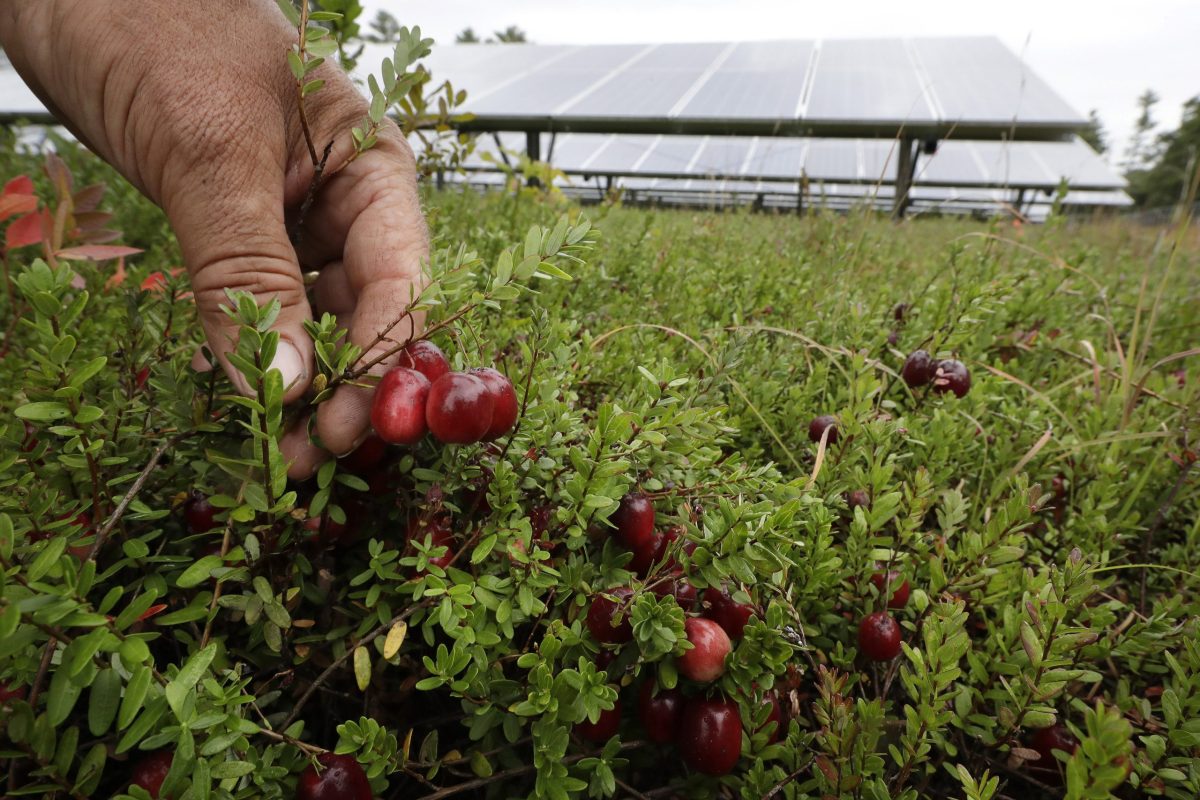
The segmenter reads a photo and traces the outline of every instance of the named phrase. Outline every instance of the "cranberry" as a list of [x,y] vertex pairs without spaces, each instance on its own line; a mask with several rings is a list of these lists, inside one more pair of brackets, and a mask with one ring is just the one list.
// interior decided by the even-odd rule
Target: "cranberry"
[[[358,447],[340,459],[341,465],[349,471],[359,475],[369,475],[379,466],[386,456],[387,452],[387,443],[377,435],[369,435]],[[421,413],[425,411],[422,404]]]
[[554,510],[550,505],[541,504],[530,509],[528,513],[528,518],[530,522],[532,534],[535,539],[542,537],[548,530],[553,519]]
[[430,382],[422,373],[403,367],[397,367],[387,372],[376,387],[370,411],[370,419],[372,426],[380,438],[392,444],[413,445],[420,441],[426,433],[426,404],[431,392]]
[[[680,567],[673,554],[681,549],[690,556],[696,549],[696,544],[685,539],[686,530],[683,526],[677,525],[669,528],[662,534],[655,557],[656,562],[663,562],[662,568],[667,571],[679,571]],[[682,545],[674,544],[681,539],[685,540]]]
[[618,732],[621,719],[621,703],[619,698],[612,709],[605,711],[601,711],[597,721],[593,723],[587,719],[575,724],[574,731],[581,737],[593,742],[606,742]]
[[0,681],[0,706],[11,700],[23,700],[26,694],[25,687],[18,687],[14,689],[10,688],[8,683]]
[[708,604],[708,608],[705,612],[705,616],[718,624],[731,639],[741,639],[744,634],[744,629],[749,620],[755,613],[754,606],[734,601],[729,594],[720,589],[710,588],[705,590],[704,597]]
[[828,429],[827,444],[833,444],[837,442],[839,434],[836,417],[830,415],[822,415],[813,419],[810,423],[808,431],[809,440],[815,443],[819,442]]
[[654,552],[651,546],[655,536],[655,514],[653,504],[645,495],[639,492],[630,492],[623,497],[611,520],[616,527],[616,536],[621,543],[636,553],[640,550],[649,552],[652,557]]
[[493,414],[490,426],[483,439],[487,441],[495,440],[509,432],[515,425],[519,411],[517,397],[511,381],[503,374],[492,368],[475,368],[469,373],[480,379],[487,387],[493,401]]
[[[586,619],[587,626],[592,635],[600,643],[623,643],[632,640],[632,629],[628,607],[621,608],[632,595],[632,590],[627,587],[619,587],[593,597]],[[622,617],[619,623],[615,624],[613,618],[620,607]]]
[[663,545],[663,535],[655,531],[651,533],[651,538],[644,543],[632,548],[633,552],[633,558],[628,565],[629,569],[640,576],[645,577],[657,561]]
[[185,520],[190,533],[195,534],[206,532],[216,526],[215,517],[217,510],[209,501],[206,496],[198,492],[194,492],[185,507]]
[[737,764],[741,751],[742,724],[736,703],[724,698],[693,698],[686,703],[679,722],[677,743],[685,763],[692,769],[711,776],[719,776],[729,773]]
[[450,365],[443,352],[435,344],[428,340],[419,340],[410,343],[401,351],[397,362],[399,366],[414,370],[425,376],[431,384],[435,382],[450,371]]
[[770,710],[766,720],[763,724],[755,733],[766,730],[770,731],[768,742],[772,744],[778,741],[784,731],[782,712],[778,699],[774,693],[768,693],[764,698],[762,705],[770,706]]
[[962,362],[950,359],[939,362],[936,375],[933,380],[933,390],[940,393],[951,392],[958,398],[966,396],[971,386],[971,379],[969,370]]
[[619,651],[611,649],[605,649],[601,648],[598,652],[594,660],[597,670],[603,671],[607,672],[608,668],[615,660]]
[[716,622],[703,618],[688,617],[685,621],[685,634],[692,647],[677,658],[677,667],[680,674],[693,681],[709,683],[720,677],[725,672],[725,660],[732,650],[730,638]]
[[680,715],[685,703],[685,697],[679,689],[656,688],[656,683],[653,678],[645,681],[639,691],[638,706],[638,716],[650,741],[662,744],[674,741],[678,732]]
[[492,396],[486,384],[477,377],[466,373],[452,372],[443,375],[429,390],[425,416],[430,430],[437,439],[443,443],[466,444],[481,441],[490,429],[494,408]]
[[1070,756],[1075,752],[1079,745],[1078,741],[1063,725],[1055,724],[1038,730],[1030,738],[1029,747],[1038,753],[1040,757],[1028,763],[1030,770],[1038,780],[1050,785],[1061,786],[1063,777],[1062,767],[1053,754],[1056,749]]
[[869,508],[871,502],[869,492],[859,489],[848,492],[846,496],[846,500],[848,505],[851,510],[858,507]]
[[152,798],[159,798],[159,793],[170,769],[173,759],[173,754],[168,750],[160,750],[145,756],[135,763],[132,770],[131,784],[140,787],[149,793]]
[[344,537],[348,526],[343,523],[338,523],[326,514],[322,514],[314,517],[309,517],[303,524],[306,531],[308,531],[310,536],[316,538],[319,544],[325,546],[337,545]]
[[875,612],[864,617],[859,626],[858,635],[859,650],[873,661],[891,661],[901,652],[901,630],[899,625],[887,612]]
[[317,761],[323,768],[319,774],[311,764],[301,773],[297,788],[296,800],[372,800],[373,795],[367,776],[358,762],[353,756],[326,752],[318,756]]
[[686,612],[694,609],[698,601],[698,591],[689,581],[681,577],[669,579],[656,583],[652,591],[659,597],[673,596],[678,604]]
[[899,571],[888,571],[886,579],[884,573],[876,573],[871,576],[871,581],[882,595],[885,590],[885,584],[889,582],[893,593],[887,604],[888,608],[899,609],[906,607],[910,596],[911,586],[907,579],[902,580]]
[[[409,542],[415,540],[424,544],[431,550],[440,547],[447,548],[445,554],[427,559],[428,563],[444,570],[449,566],[454,557],[453,544],[453,534],[450,527],[450,520],[442,514],[427,520],[411,520],[407,532],[407,538]],[[409,548],[411,554],[416,552]]]
[[908,355],[901,369],[901,377],[910,388],[917,388],[929,384],[934,378],[937,366],[928,352],[921,348]]
[[135,384],[138,389],[144,388],[148,380],[150,373],[150,367],[142,367],[135,376]]

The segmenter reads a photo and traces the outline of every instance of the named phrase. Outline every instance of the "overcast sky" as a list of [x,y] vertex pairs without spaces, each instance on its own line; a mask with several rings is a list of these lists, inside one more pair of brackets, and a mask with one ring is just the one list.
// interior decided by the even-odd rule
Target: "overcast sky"
[[365,0],[365,19],[373,18],[376,9],[386,8],[405,25],[418,25],[440,43],[452,42],[456,33],[468,25],[483,36],[514,23],[526,31],[531,41],[550,44],[761,40],[766,39],[989,34],[998,36],[1082,114],[1097,109],[1119,158],[1136,116],[1136,99],[1145,88],[1153,88],[1162,98],[1156,114],[1161,127],[1176,127],[1182,102],[1200,92],[1200,0],[1093,0],[1084,3],[1077,0],[924,0],[912,4],[887,0],[685,0],[488,0],[430,0],[422,4],[379,0]]

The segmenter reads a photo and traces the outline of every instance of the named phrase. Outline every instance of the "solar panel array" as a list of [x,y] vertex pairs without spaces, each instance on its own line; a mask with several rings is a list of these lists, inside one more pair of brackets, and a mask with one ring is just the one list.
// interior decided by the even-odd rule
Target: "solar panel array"
[[[879,139],[855,139],[609,134],[541,134],[540,151],[542,158],[564,172],[580,176],[617,176],[687,180],[706,179],[793,183],[802,180],[848,184],[890,184],[894,177],[898,143]],[[1063,181],[1076,191],[1109,191],[1123,188],[1124,182],[1091,148],[1079,139],[1057,142],[942,141],[934,154],[919,156],[915,177],[917,186],[950,187],[1054,189]],[[466,163],[468,170],[496,169],[481,157],[485,151],[498,155],[492,136],[482,136],[478,150]],[[497,136],[505,151],[524,151],[525,135],[507,133]]]
[[1080,128],[1086,121],[994,37],[970,37],[627,45],[453,45],[436,47],[426,62],[433,74],[469,91],[466,109],[477,116],[474,127],[488,130],[533,129],[587,132],[726,133],[894,136],[901,128],[917,136],[956,134],[960,137],[1052,138]]

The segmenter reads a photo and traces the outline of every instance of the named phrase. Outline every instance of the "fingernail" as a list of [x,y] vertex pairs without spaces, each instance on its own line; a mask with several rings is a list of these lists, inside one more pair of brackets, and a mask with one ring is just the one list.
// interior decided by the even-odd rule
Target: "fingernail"
[[358,449],[373,432],[371,428],[368,428],[364,433],[360,435],[348,449],[343,453],[335,454],[335,458],[342,458],[352,453]]
[[278,344],[275,356],[272,362],[271,367],[280,371],[285,392],[298,381],[304,378],[306,370],[304,362],[297,348],[288,341],[281,339]]

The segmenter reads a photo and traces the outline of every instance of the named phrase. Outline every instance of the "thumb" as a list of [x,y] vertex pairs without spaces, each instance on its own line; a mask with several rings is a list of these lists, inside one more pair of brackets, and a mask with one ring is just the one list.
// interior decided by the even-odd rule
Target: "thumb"
[[281,309],[272,329],[279,333],[279,343],[271,366],[282,373],[285,403],[301,398],[311,382],[313,353],[311,341],[302,324],[312,316],[295,252],[289,240],[283,215],[282,176],[276,181],[218,182],[229,191],[216,197],[200,191],[189,192],[167,208],[190,273],[198,313],[210,347],[236,387],[243,393],[251,394],[251,387],[228,359],[228,354],[235,349],[239,332],[239,324],[221,309],[230,304],[225,290],[249,291],[260,306],[277,298]]

